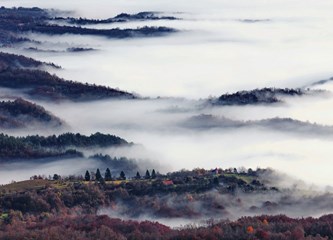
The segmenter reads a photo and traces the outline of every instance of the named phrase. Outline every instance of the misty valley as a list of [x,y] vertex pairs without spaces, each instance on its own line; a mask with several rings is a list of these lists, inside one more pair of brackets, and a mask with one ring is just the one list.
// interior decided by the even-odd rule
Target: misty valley
[[135,3],[127,0],[121,2],[102,0],[98,3],[90,0],[48,3],[38,0],[2,0],[0,11],[0,239],[256,239],[333,239],[333,225],[332,145],[333,137],[333,78],[330,43],[333,39],[331,3],[274,0],[268,4],[261,0],[211,0],[207,2],[182,0],[168,2],[141,0]]

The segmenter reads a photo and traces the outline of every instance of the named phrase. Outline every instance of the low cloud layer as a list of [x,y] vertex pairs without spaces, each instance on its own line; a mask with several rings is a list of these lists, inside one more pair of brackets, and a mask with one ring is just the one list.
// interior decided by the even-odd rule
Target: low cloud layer
[[[33,34],[34,38],[40,41],[41,48],[57,50],[61,52],[35,52],[26,50],[30,45],[18,45],[16,49],[3,49],[11,52],[22,53],[40,60],[60,65],[64,68],[49,70],[66,79],[105,85],[135,92],[148,97],[162,96],[185,97],[185,99],[162,99],[135,101],[111,101],[75,104],[69,103],[57,104],[38,102],[69,125],[62,130],[35,130],[40,134],[46,135],[68,131],[90,134],[97,131],[114,134],[143,145],[136,151],[123,151],[122,154],[141,156],[157,164],[170,166],[168,170],[199,167],[211,168],[220,167],[273,167],[308,182],[326,185],[332,183],[331,158],[333,153],[331,140],[322,137],[332,130],[320,125],[333,125],[332,98],[330,93],[313,96],[287,98],[284,103],[271,106],[256,105],[252,106],[200,107],[204,100],[186,100],[219,96],[224,93],[263,87],[295,87],[306,86],[321,79],[327,79],[333,75],[332,51],[332,2],[272,0],[269,4],[264,0],[245,1],[210,0],[205,2],[195,1],[189,6],[188,1],[154,2],[145,0],[139,4],[128,1],[102,1],[98,4],[87,0],[79,3],[58,1],[53,3],[35,0],[21,1],[3,1],[4,6],[36,6],[69,10],[77,10],[72,15],[93,18],[109,18],[122,12],[159,11],[181,17],[181,21],[159,21],[158,25],[177,28],[180,32],[171,36],[151,39],[111,40],[100,37],[76,36],[66,35],[56,38],[45,35]],[[271,122],[260,122],[265,128],[260,128],[208,129],[202,131],[180,127],[180,124],[201,113],[243,122],[279,118],[320,124],[316,126],[309,124],[300,126],[298,122],[281,126]],[[74,53],[61,51],[71,47],[95,48],[99,51]],[[142,22],[118,24],[121,28],[141,26]],[[318,87],[326,90],[333,90],[328,82]],[[10,134],[20,135],[33,134],[28,131],[17,131]],[[157,22],[146,22],[149,27]],[[289,134],[303,131],[307,134]]]
[[166,37],[151,39],[138,39],[126,41],[112,40],[95,37],[81,37],[65,36],[54,38],[43,35],[37,37],[41,42],[54,48],[58,45],[71,45],[102,50],[94,52],[73,54],[63,53],[35,52],[20,50],[26,54],[47,61],[51,61],[63,66],[64,70],[56,72],[62,77],[79,81],[107,85],[136,92],[146,96],[179,96],[195,98],[212,95],[217,96],[223,92],[232,92],[260,87],[297,87],[318,79],[324,79],[332,76],[333,65],[331,60],[332,52],[330,47],[332,32],[331,26],[332,18],[330,11],[331,3],[319,3],[313,0],[305,2],[299,1],[274,0],[268,5],[262,0],[251,1],[239,0],[233,2],[212,0],[205,2],[195,1],[190,5],[185,1],[175,1],[171,3],[144,1],[139,4],[128,1],[101,1],[98,5],[86,0],[79,4],[63,2],[51,3],[36,0],[22,1],[3,1],[4,6],[36,6],[66,10],[73,10],[72,15],[97,19],[113,17],[122,12],[135,13],[142,11],[159,11],[184,19],[180,21],[135,22],[119,24],[115,27],[136,27],[144,25],[153,26],[162,25],[179,29],[181,33]]
[[[105,154],[123,156],[136,159],[145,159],[157,165],[157,169],[162,172],[185,168],[190,169],[197,167],[209,168],[222,167],[272,167],[306,181],[324,185],[331,184],[331,175],[329,170],[332,142],[330,136],[331,128],[327,126],[315,125],[317,118],[322,116],[319,120],[324,120],[323,115],[314,115],[302,122],[298,120],[274,118],[277,116],[289,116],[305,104],[312,106],[314,112],[321,111],[314,106],[332,101],[330,98],[314,97],[308,96],[297,99],[291,98],[284,104],[276,106],[214,107],[202,108],[202,102],[177,99],[107,101],[87,103],[70,103],[54,104],[42,102],[40,104],[61,118],[66,120],[68,127],[58,132],[78,132],[88,135],[96,131],[118,135],[139,145],[134,148],[128,149],[106,150],[101,153]],[[189,124],[189,120],[194,116],[199,116],[203,114],[217,116],[217,124],[224,120],[219,117],[224,116],[229,119],[233,127],[212,127],[210,121],[197,119],[196,124],[208,126],[208,128],[202,129],[184,127],[182,124]],[[33,134],[26,131],[15,133],[20,135]],[[47,134],[42,130],[39,134]],[[270,117],[274,119],[268,120],[263,120]],[[310,119],[310,123],[305,122]]]

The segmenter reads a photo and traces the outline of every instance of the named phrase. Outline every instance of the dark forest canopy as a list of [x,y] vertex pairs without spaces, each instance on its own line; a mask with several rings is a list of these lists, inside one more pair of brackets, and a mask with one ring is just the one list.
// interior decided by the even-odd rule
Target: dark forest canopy
[[52,114],[44,109],[43,107],[20,98],[13,101],[0,101],[0,128],[24,128],[34,126],[38,126],[42,127],[44,126],[55,127],[59,127],[64,124],[60,119],[56,117]]
[[176,32],[176,30],[168,27],[149,27],[147,26],[139,28],[131,29],[121,29],[117,28],[111,29],[94,29],[78,27],[68,26],[64,26],[52,24],[38,25],[30,24],[32,25],[26,25],[19,28],[20,32],[34,32],[47,34],[52,35],[72,34],[81,35],[86,35],[105,36],[109,38],[124,38],[141,37],[145,37],[160,36]]
[[53,100],[58,101],[62,100],[81,101],[97,100],[111,98],[130,99],[137,98],[133,94],[123,91],[103,86],[99,86],[91,84],[85,84],[77,82],[64,80],[54,75],[52,75],[45,71],[40,70],[22,69],[17,69],[7,68],[7,69],[0,71],[0,87],[14,89],[19,89],[30,96],[42,100]]
[[46,137],[37,135],[24,137],[16,137],[0,134],[0,157],[1,161],[5,161],[19,159],[33,159],[53,157],[83,157],[82,153],[78,151],[81,148],[98,147],[102,147],[125,146],[130,144],[122,138],[108,134],[96,133],[89,136],[82,135],[78,133],[77,134],[71,133],[66,133],[58,136],[54,135]]
[[123,99],[133,99],[137,97],[135,95],[127,92],[103,86],[98,86],[94,84],[85,84],[78,82],[65,80],[40,69],[39,68],[44,65],[53,66],[51,67],[60,68],[52,63],[45,63],[20,55],[4,53],[0,53],[0,87],[20,90],[31,97],[43,100],[52,100],[58,101],[62,100],[81,101],[97,100],[110,98]]
[[[51,20],[56,22],[61,21],[65,19],[55,17],[56,11],[50,11],[38,8],[10,8],[0,7],[0,44],[7,46],[20,42],[31,41],[33,40],[19,36],[23,33],[31,32],[49,34],[49,35],[70,34],[104,36],[110,38],[121,38],[144,37],[160,36],[165,34],[169,34],[178,31],[172,28],[159,26],[160,27],[144,27],[132,29],[121,29],[117,28],[109,29],[99,29],[85,28],[78,26],[66,26],[62,24],[50,23]],[[141,20],[156,20],[158,17],[151,13],[140,13],[137,15],[119,15],[113,19],[120,21],[124,21],[126,19],[137,19],[141,17]],[[83,21],[78,19],[71,18],[70,21],[79,22],[90,22],[95,20],[87,20]],[[166,19],[173,17],[163,18]]]
[[60,68],[60,67],[52,63],[47,63],[43,62],[21,55],[12,54],[8,53],[0,52],[0,71],[3,71],[9,68],[16,69],[21,69],[28,68],[33,69],[38,68],[44,66],[50,66],[56,68]]
[[303,89],[275,88],[263,88],[261,89],[256,89],[248,91],[237,91],[239,92],[229,94],[229,93],[224,94],[217,98],[210,99],[209,102],[214,105],[237,105],[260,104],[269,104],[281,102],[281,97],[290,96],[301,96],[306,93]]
[[172,16],[159,16],[159,12],[138,12],[140,13],[132,14],[122,13],[112,18],[104,19],[93,19],[81,18],[65,17],[67,18],[61,17],[56,17],[53,19],[58,20],[62,20],[67,22],[67,23],[80,25],[95,24],[120,23],[119,22],[139,21],[152,20],[178,20],[180,19]]

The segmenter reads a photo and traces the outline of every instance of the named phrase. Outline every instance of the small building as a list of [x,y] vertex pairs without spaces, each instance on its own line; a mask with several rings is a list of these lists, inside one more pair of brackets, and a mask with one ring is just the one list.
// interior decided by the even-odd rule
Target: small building
[[168,186],[173,185],[174,184],[172,180],[164,180],[163,183],[163,185]]

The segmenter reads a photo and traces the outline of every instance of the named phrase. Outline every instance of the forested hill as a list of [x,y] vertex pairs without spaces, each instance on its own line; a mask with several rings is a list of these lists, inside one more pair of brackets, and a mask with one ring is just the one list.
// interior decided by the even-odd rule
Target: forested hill
[[62,20],[70,24],[84,25],[93,24],[106,24],[124,22],[136,21],[157,20],[178,20],[180,19],[172,16],[160,16],[160,12],[138,12],[140,13],[132,14],[122,13],[112,18],[104,19],[89,19],[85,18],[61,17],[56,17],[53,19],[58,20]]
[[[138,172],[135,177],[131,177],[122,172],[111,175],[101,173],[98,168],[96,174],[91,172],[89,177],[80,175],[64,176],[60,173],[54,174],[53,179],[47,179],[42,177],[34,176],[29,180],[0,186],[0,211],[20,211],[24,214],[38,214],[51,211],[74,213],[78,210],[83,213],[95,213],[102,208],[111,207],[115,204],[123,206],[116,212],[132,218],[148,213],[153,216],[171,218],[178,217],[191,218],[208,216],[215,213],[223,217],[231,216],[228,212],[238,202],[242,201],[242,197],[236,198],[231,196],[240,192],[245,194],[264,193],[266,192],[270,194],[277,193],[278,189],[266,186],[260,179],[259,174],[265,173],[266,169],[252,170],[245,172],[234,172],[227,169],[218,169],[214,171],[202,169],[195,169],[191,171],[181,171],[162,174],[154,171]],[[57,202],[47,200],[50,193],[60,193]],[[253,211],[256,212],[255,206],[264,208],[259,201],[253,203],[245,204],[253,207]],[[25,205],[18,205],[23,195],[25,199]],[[229,195],[229,200],[222,198]],[[34,204],[38,203],[45,202],[45,204]],[[243,207],[239,205],[235,208]]]
[[0,72],[0,87],[20,90],[31,97],[43,100],[48,100],[59,101],[63,100],[80,101],[84,101],[106,99],[110,98],[115,99],[132,99],[137,98],[133,94],[123,91],[107,87],[81,83],[72,81],[68,81],[60,78],[55,75],[52,75],[47,72],[39,70],[21,69],[13,69],[9,68]]
[[[333,238],[333,233],[331,227],[333,224],[333,214],[322,216],[318,218],[291,218],[284,215],[270,216],[265,215],[252,217],[244,217],[234,221],[228,221],[224,220],[216,221],[206,221],[206,223],[198,226],[194,224],[175,229],[152,220],[153,221],[142,221],[124,220],[117,218],[112,218],[106,215],[90,215],[90,214],[70,216],[71,215],[42,215],[38,218],[28,218],[24,217],[17,212],[12,212],[9,214],[4,213],[0,225],[0,238],[10,240],[24,239],[29,240],[64,239],[80,240],[85,239],[101,239],[124,240],[130,239],[141,240],[180,240],[184,239],[199,240],[217,239],[224,240],[268,240],[272,239],[285,240],[327,240]],[[61,238],[58,237],[61,232]]]
[[39,69],[40,66],[45,65],[49,65],[53,67],[59,67],[51,63],[45,63],[19,55],[0,53],[0,87],[19,90],[23,93],[33,98],[43,100],[62,101],[60,100],[83,101],[106,99],[133,99],[137,97],[134,94],[108,87],[89,84],[84,84],[79,82],[69,81],[63,79]]
[[239,92],[229,94],[229,93],[224,94],[217,98],[210,99],[210,103],[214,105],[239,105],[262,104],[270,104],[275,103],[282,102],[281,98],[288,96],[300,96],[305,95],[306,91],[301,89],[275,88],[264,88],[260,89],[256,89],[248,91],[237,91]]
[[0,101],[0,128],[19,128],[36,127],[34,126],[43,127],[59,127],[63,125],[63,121],[58,118],[46,110],[42,107],[38,105],[25,100],[20,98],[13,101]]
[[22,55],[11,54],[9,53],[0,52],[0,69],[1,71],[5,70],[9,68],[13,69],[26,68],[38,68],[43,66],[50,66],[56,68],[60,68],[60,66],[58,66],[52,63],[48,63],[39,61],[32,58],[26,57]]
[[46,137],[37,135],[24,137],[16,137],[0,134],[0,158],[2,162],[6,161],[20,159],[33,159],[53,157],[81,157],[84,155],[78,150],[81,148],[104,147],[123,146],[130,145],[131,144],[119,137],[113,135],[107,134],[96,133],[89,136],[82,135],[78,133],[77,134],[71,133],[66,133],[58,136],[54,135]]
[[[145,27],[129,29],[120,29],[118,28],[106,29],[84,28],[80,26],[69,26],[59,22],[64,20],[64,19],[56,17],[57,11],[50,11],[38,8],[25,8],[21,7],[17,8],[10,8],[0,7],[0,44],[4,46],[10,46],[16,43],[34,41],[34,40],[26,37],[22,37],[22,33],[28,33],[32,32],[37,33],[41,33],[51,35],[69,34],[80,35],[87,35],[104,36],[110,38],[122,38],[145,37],[159,36],[176,32],[177,30],[167,27],[160,26],[158,27]],[[147,20],[157,18],[156,16],[150,14],[150,15],[139,14],[138,16],[146,17],[140,20]],[[122,18],[118,17],[117,20],[121,21],[124,19],[130,19],[131,15],[126,16],[124,14]],[[72,18],[71,20],[76,22],[80,21]],[[93,20],[85,20],[90,22]]]
[[[55,174],[52,180],[35,177],[30,180],[0,186],[0,238],[7,239],[91,239],[155,239],[173,240],[178,239],[229,239],[283,239],[290,240],[299,239],[318,240],[331,239],[333,235],[331,226],[333,222],[333,215],[328,215],[317,218],[310,217],[297,219],[281,215],[273,216],[256,214],[256,217],[241,217],[234,221],[225,220],[232,213],[243,212],[247,209],[253,213],[260,207],[269,212],[277,208],[282,208],[286,207],[299,208],[306,202],[310,204],[322,197],[332,198],[332,194],[327,193],[322,196],[311,196],[295,198],[290,191],[284,194],[281,190],[269,188],[264,184],[259,176],[268,172],[264,168],[253,171],[239,172],[235,170],[219,169],[213,170],[195,169],[191,171],[185,171],[175,172],[164,175],[158,174],[127,180],[85,180],[79,176],[71,176],[62,178]],[[205,219],[200,225],[192,225],[174,229],[158,223],[159,219],[177,221]],[[150,218],[155,222],[145,221],[139,222],[131,220],[121,220],[129,217],[133,219]],[[206,220],[210,217],[225,219],[223,220]],[[272,197],[276,202],[267,201]],[[60,231],[62,238],[57,238]]]

